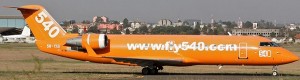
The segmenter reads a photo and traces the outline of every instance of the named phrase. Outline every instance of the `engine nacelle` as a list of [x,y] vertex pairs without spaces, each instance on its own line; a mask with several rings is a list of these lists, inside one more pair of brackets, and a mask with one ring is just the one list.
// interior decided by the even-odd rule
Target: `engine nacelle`
[[101,49],[105,48],[108,44],[108,39],[106,35],[104,34],[85,34],[80,37],[72,38],[67,40],[66,45],[68,46],[72,46],[86,48],[86,46],[81,43],[85,43],[84,42],[88,45],[93,49]]

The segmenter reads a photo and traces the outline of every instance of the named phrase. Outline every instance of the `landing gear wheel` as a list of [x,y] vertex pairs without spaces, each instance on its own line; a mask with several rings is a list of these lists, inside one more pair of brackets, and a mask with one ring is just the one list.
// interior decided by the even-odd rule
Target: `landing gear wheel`
[[150,74],[153,75],[157,74],[158,73],[158,69],[154,68],[152,69],[150,69]]
[[277,76],[278,75],[277,71],[273,71],[272,74],[273,76]]
[[155,69],[155,74],[158,74],[158,69]]
[[159,69],[157,70],[163,70],[163,67],[161,66],[156,67]]
[[142,70],[142,74],[145,75],[151,74],[150,73],[151,69],[149,68],[143,68]]
[[158,74],[158,70],[162,70],[164,68],[161,66],[156,67],[158,66],[147,66],[142,69],[142,74],[145,75],[153,75]]

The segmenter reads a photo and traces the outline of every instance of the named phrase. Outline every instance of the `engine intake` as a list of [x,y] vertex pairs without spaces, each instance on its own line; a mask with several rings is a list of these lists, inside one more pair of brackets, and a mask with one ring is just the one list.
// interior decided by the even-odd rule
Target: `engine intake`
[[108,44],[108,40],[107,35],[103,34],[85,34],[80,37],[72,38],[67,40],[66,44],[67,46],[78,47],[86,48],[86,46],[85,46],[81,43],[85,42],[93,49],[101,49],[106,48]]

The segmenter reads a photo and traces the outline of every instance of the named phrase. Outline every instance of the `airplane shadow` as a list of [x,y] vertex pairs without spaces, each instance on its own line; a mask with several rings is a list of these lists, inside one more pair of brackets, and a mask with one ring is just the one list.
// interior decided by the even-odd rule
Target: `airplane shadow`
[[[221,75],[236,76],[272,76],[270,72],[270,74],[266,73],[170,73],[164,72],[160,72],[157,74],[155,75],[216,75],[214,76]],[[78,72],[75,71],[71,72],[61,72],[64,73],[74,73],[74,74],[78,73],[82,73],[97,74],[130,74],[143,75],[139,72]],[[277,76],[299,76],[300,78],[300,75],[290,74],[280,74]]]

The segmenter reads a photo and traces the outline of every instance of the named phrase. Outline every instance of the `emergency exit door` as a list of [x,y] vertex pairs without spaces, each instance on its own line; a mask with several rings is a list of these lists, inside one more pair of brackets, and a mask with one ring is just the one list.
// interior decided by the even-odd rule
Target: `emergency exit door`
[[248,59],[247,47],[247,43],[239,43],[239,54],[238,58],[241,59]]

